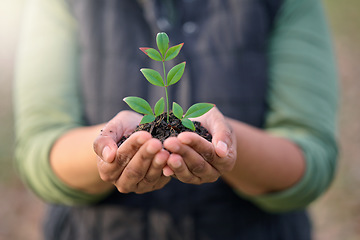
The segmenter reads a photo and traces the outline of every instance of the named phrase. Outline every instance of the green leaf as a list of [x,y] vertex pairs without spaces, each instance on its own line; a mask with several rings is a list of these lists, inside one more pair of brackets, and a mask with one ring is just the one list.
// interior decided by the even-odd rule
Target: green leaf
[[156,61],[162,61],[162,58],[160,54],[156,49],[152,48],[149,48],[143,47],[139,49],[142,51],[148,56],[152,59]]
[[159,99],[155,105],[154,109],[155,115],[156,116],[158,116],[164,112],[165,106],[165,102],[163,97]]
[[152,84],[158,86],[164,87],[163,79],[159,72],[156,71],[152,69],[142,69],[140,70],[146,79]]
[[166,33],[162,32],[160,33],[158,33],[156,39],[157,45],[159,50],[163,57],[164,55],[165,57],[165,54],[169,47],[169,39]]
[[153,115],[145,115],[142,119],[140,123],[141,124],[149,123],[154,121],[155,120],[155,116]]
[[192,105],[187,111],[184,116],[184,118],[193,118],[201,116],[207,112],[212,108],[214,107],[214,104],[206,103],[199,103]]
[[124,101],[128,104],[130,108],[139,113],[147,115],[154,115],[152,111],[151,107],[147,101],[141,98],[137,97],[127,97],[122,100]]
[[193,122],[187,118],[183,118],[181,121],[184,127],[185,125],[185,127],[190,129],[194,131],[195,131],[195,126]]
[[168,51],[166,53],[165,57],[165,61],[168,61],[174,59],[179,53],[184,43],[180,43],[182,44],[179,44],[168,49]]
[[169,71],[167,76],[168,86],[172,85],[178,82],[182,76],[183,75],[186,63],[187,62],[183,62],[175,66]]
[[183,110],[181,106],[175,102],[173,102],[173,106],[172,109],[174,114],[177,118],[181,120],[183,117]]

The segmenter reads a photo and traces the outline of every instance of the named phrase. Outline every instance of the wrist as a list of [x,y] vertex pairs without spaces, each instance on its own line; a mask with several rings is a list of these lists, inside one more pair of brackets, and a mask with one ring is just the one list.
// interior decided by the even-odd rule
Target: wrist
[[261,130],[235,120],[228,119],[233,128],[237,141],[237,156],[234,168],[232,171],[223,175],[224,180],[228,182],[234,188],[248,195],[259,195],[274,192],[281,191],[291,187],[299,181],[305,172],[305,160],[301,151],[298,146],[286,139],[272,136]]
[[53,146],[50,155],[50,164],[53,171],[57,178],[70,188],[93,194],[104,193],[111,189],[111,184],[103,182],[99,176],[97,168],[97,157],[93,150],[93,142],[95,138],[100,132],[104,125],[103,123],[99,125],[85,127],[81,127],[70,130],[58,139]]

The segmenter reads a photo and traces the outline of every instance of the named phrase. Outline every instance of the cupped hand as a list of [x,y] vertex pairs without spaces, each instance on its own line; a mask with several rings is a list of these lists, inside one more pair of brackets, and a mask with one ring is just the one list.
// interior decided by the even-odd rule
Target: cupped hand
[[226,119],[217,108],[214,108],[201,117],[195,119],[196,121],[200,121],[205,128],[211,133],[213,137],[211,143],[202,137],[195,133],[189,132],[184,132],[175,137],[169,138],[164,141],[164,146],[171,154],[163,171],[165,176],[173,175],[179,180],[185,183],[198,184],[216,181],[222,174],[230,171],[233,169],[236,159],[236,139],[231,127],[226,120]]
[[150,133],[142,131],[132,134],[118,149],[117,144],[120,140],[122,136],[130,134],[135,128],[140,121],[142,116],[136,113],[129,111],[123,111],[113,118],[104,128],[101,133],[94,142],[94,149],[98,157],[98,168],[100,176],[103,181],[110,182],[114,184],[120,192],[125,193],[133,192],[140,193],[144,193],[162,188],[171,179],[162,174],[163,169],[166,165],[169,154],[166,150],[164,150],[160,141],[153,138]]

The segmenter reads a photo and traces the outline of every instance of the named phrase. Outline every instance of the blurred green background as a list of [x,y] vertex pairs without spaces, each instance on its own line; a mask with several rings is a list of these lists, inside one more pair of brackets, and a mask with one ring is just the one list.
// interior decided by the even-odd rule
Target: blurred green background
[[[360,240],[360,190],[359,186],[360,180],[360,70],[360,13],[360,0],[324,0],[325,7],[328,14],[330,24],[334,37],[334,45],[338,60],[341,90],[341,99],[339,117],[339,138],[341,149],[338,174],[331,188],[318,200],[310,206],[315,229],[314,240]],[[24,7],[24,0],[0,0],[0,132],[0,240],[16,240],[25,239],[30,240],[41,239],[40,232],[45,205],[24,187],[17,176],[13,164],[14,133],[13,128],[12,95],[13,68],[22,12]]]

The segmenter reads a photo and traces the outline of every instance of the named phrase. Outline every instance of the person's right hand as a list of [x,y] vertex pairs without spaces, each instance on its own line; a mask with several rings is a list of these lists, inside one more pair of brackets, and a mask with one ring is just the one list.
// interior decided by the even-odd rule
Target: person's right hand
[[152,137],[150,133],[143,131],[137,132],[133,134],[124,142],[123,142],[118,149],[117,144],[120,140],[122,136],[130,134],[140,122],[142,116],[134,112],[128,111],[122,111],[110,121],[108,123],[94,142],[94,149],[98,157],[98,168],[100,176],[103,181],[110,182],[114,184],[120,192],[125,193],[133,192],[140,193],[148,192],[162,188],[169,182],[171,178],[163,176],[162,171],[166,164],[169,154],[166,150],[163,149],[160,141]]

